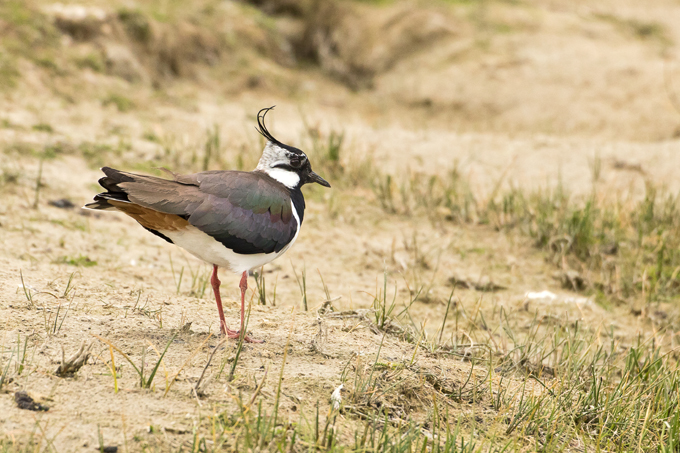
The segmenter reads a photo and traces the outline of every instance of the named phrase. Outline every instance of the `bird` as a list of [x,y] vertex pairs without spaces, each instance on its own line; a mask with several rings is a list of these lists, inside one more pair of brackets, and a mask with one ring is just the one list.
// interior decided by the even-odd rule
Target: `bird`
[[[301,187],[309,182],[330,188],[330,183],[313,171],[308,157],[302,150],[285,144],[275,138],[266,127],[265,118],[274,106],[258,111],[256,129],[267,141],[254,171],[210,171],[181,175],[164,168],[167,178],[136,174],[107,167],[100,168],[105,175],[97,181],[106,190],[94,196],[94,201],[84,205],[85,209],[121,211],[134,219],[149,232],[183,249],[212,266],[211,284],[219,313],[221,333],[232,339],[240,338],[251,343],[263,342],[248,336],[244,329],[245,296],[249,271],[259,268],[284,254],[296,241],[304,218],[305,202]],[[227,326],[222,305],[218,272],[220,267],[241,275],[239,286],[241,295],[240,330],[232,330]]]

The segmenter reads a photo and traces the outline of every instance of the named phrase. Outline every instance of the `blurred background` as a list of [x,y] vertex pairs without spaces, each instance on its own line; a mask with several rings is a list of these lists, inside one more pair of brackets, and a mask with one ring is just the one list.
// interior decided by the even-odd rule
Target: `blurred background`
[[596,155],[619,169],[645,164],[643,169],[668,178],[679,162],[673,145],[680,134],[680,8],[675,0],[618,1],[358,0],[128,1],[51,2],[42,0],[4,1],[0,6],[0,85],[2,96],[0,139],[8,146],[19,143],[31,146],[47,141],[64,148],[125,141],[135,162],[149,162],[169,139],[192,147],[203,141],[205,131],[216,126],[226,153],[253,140],[250,126],[243,125],[261,106],[278,104],[276,132],[289,141],[311,128],[343,131],[354,147],[366,147],[390,172],[408,166],[430,171],[452,167],[455,160],[469,173],[484,172],[484,180],[497,180],[503,172],[522,184],[544,184],[561,173],[577,187],[588,183],[587,160]]
[[[319,401],[325,414],[330,393],[342,382],[347,386],[345,444],[366,436],[370,420],[395,416],[397,443],[406,419],[418,421],[411,433],[425,452],[440,418],[430,405],[438,399],[467,438],[524,451],[677,450],[680,310],[680,2],[676,0],[77,0],[0,0],[0,372],[0,387],[52,395],[46,422],[17,407],[10,394],[0,393],[0,446],[16,451],[15,436],[70,452],[103,444],[101,439],[169,451],[214,441],[216,423],[224,428],[225,446],[237,439],[250,418],[234,419],[236,394],[258,395],[270,364],[283,381],[282,344],[291,344],[281,411],[294,424],[262,435],[266,442],[299,428],[307,440],[301,407],[311,421],[316,400],[316,444],[319,440]],[[124,215],[80,210],[99,190],[100,166],[159,175],[161,165],[179,173],[221,169],[253,170],[265,144],[255,129],[257,110],[276,104],[267,125],[277,139],[305,150],[314,168],[333,188],[305,187],[305,222],[294,248],[250,278],[251,330],[268,343],[234,351],[230,342],[216,356],[217,377],[202,404],[194,387],[212,359],[218,317],[209,284],[210,267],[150,234]],[[114,347],[139,365],[167,344],[162,372],[183,373],[168,398],[160,398],[161,374],[148,392],[128,367],[115,379]],[[93,343],[98,354],[75,378],[54,380],[54,366],[83,342]],[[238,277],[222,273],[227,320],[237,319]],[[279,396],[268,381],[260,398],[266,405]],[[332,320],[325,312],[364,309]]]
[[[582,210],[587,203],[634,213],[633,202],[675,195],[680,189],[680,59],[680,6],[675,0],[625,1],[378,0],[106,1],[56,2],[5,0],[0,5],[0,189],[23,199],[23,203],[39,208],[41,188],[58,192],[77,206],[89,200],[97,168],[106,165],[159,174],[155,167],[165,166],[181,173],[213,169],[253,169],[264,141],[252,128],[258,109],[277,104],[270,128],[282,141],[298,145],[313,156],[312,163],[340,189],[323,193],[312,187],[309,195],[325,205],[334,219],[354,219],[355,197],[412,220],[420,216],[504,227],[529,223],[532,236],[558,237],[568,225],[569,209]],[[564,225],[542,234],[534,228],[541,199],[553,196],[546,192],[530,203],[531,193],[556,190]],[[608,223],[598,242],[616,242],[621,234]],[[64,180],[63,168],[76,169],[81,179]]]

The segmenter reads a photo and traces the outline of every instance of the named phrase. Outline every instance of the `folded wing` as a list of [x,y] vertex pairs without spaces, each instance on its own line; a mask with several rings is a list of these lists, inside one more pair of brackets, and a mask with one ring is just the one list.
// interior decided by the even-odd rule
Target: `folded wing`
[[[114,208],[124,211],[140,222],[125,206],[127,202],[142,208],[182,219],[215,239],[238,254],[272,253],[281,251],[294,237],[298,226],[293,214],[290,195],[285,187],[265,174],[258,172],[217,171],[205,172],[189,175],[173,175],[173,180],[129,173],[105,167],[101,170],[107,175],[98,181],[107,191],[95,196],[94,202],[85,206],[94,209],[109,209]],[[146,229],[153,229],[141,222]]]

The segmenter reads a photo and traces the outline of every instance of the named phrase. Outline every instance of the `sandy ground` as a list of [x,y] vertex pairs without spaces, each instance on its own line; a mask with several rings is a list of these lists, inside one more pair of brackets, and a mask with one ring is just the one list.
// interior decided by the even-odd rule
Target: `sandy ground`
[[[312,188],[303,228],[296,244],[283,258],[266,267],[268,307],[258,306],[254,278],[250,279],[249,299],[254,303],[248,329],[266,344],[245,346],[233,382],[227,382],[224,373],[209,384],[200,402],[190,392],[217,343],[217,311],[207,282],[211,268],[141,229],[135,222],[121,214],[84,212],[77,207],[92,197],[99,172],[72,155],[44,162],[38,209],[33,207],[37,159],[12,156],[7,164],[20,169],[19,182],[4,192],[1,216],[3,253],[0,259],[0,301],[5,357],[27,341],[26,369],[5,386],[0,410],[5,436],[24,438],[39,425],[58,450],[71,451],[98,446],[98,428],[107,445],[127,446],[134,451],[147,445],[163,449],[189,443],[194,427],[204,423],[206,413],[234,410],[234,394],[250,395],[269,369],[263,395],[271,401],[286,342],[291,344],[284,372],[282,413],[293,421],[301,410],[309,414],[318,399],[325,405],[332,390],[343,382],[342,371],[347,364],[373,357],[382,339],[355,319],[323,320],[328,336],[317,353],[310,348],[319,330],[316,311],[325,299],[321,275],[337,310],[368,309],[382,287],[383,269],[388,271],[388,299],[396,286],[399,312],[412,295],[408,289],[424,286],[425,296],[409,309],[414,321],[435,337],[443,320],[452,277],[481,281],[486,278],[508,289],[493,294],[457,289],[458,313],[482,308],[491,323],[497,322],[501,307],[517,325],[527,325],[535,315],[549,319],[580,319],[592,329],[611,330],[623,344],[650,327],[642,318],[626,316],[628,308],[605,309],[583,296],[566,291],[551,277],[552,268],[526,239],[480,226],[433,225],[430,220],[383,214],[369,194],[359,191],[341,198],[329,207],[330,194]],[[145,354],[148,370],[176,332],[152,390],[140,390],[136,373],[119,355],[116,359],[122,366],[118,395],[113,392],[108,345],[98,338],[105,338],[140,364]],[[470,363],[420,352],[417,365],[453,381],[464,382]],[[53,375],[64,349],[68,357],[84,341],[93,344],[94,357],[75,378],[63,379]],[[238,276],[221,275],[228,319],[234,326],[238,319]],[[380,357],[391,362],[408,362],[414,353],[414,345],[388,337]],[[34,415],[17,408],[11,395],[22,388],[51,408],[47,413]],[[422,383],[412,402],[396,404],[412,418],[427,411],[431,386]],[[218,350],[209,370],[215,373],[235,356],[233,342]],[[547,290],[557,295],[557,299],[527,302],[526,292]],[[309,311],[305,313],[297,280],[305,269]],[[463,337],[451,317],[444,326],[443,337]],[[74,201],[76,208],[62,210],[47,203],[65,197]],[[492,411],[482,417],[489,430],[501,423]],[[175,374],[178,380],[164,398],[165,387]],[[519,383],[506,378],[503,385],[518,389]]]
[[[244,346],[232,382],[226,378],[235,354],[235,343],[219,344],[216,307],[208,284],[209,266],[148,233],[122,214],[85,212],[78,208],[97,192],[97,155],[86,160],[75,149],[83,143],[104,143],[122,148],[112,164],[147,172],[154,157],[189,168],[190,154],[204,145],[207,129],[218,123],[224,162],[235,162],[243,152],[252,164],[260,150],[252,116],[260,107],[277,104],[270,127],[284,142],[308,144],[304,124],[345,133],[345,164],[370,157],[377,169],[399,175],[417,171],[442,175],[455,166],[470,179],[481,199],[498,184],[534,189],[562,183],[579,196],[592,191],[594,165],[603,163],[597,185],[621,196],[641,196],[646,178],[677,192],[680,142],[674,132],[680,122],[663,83],[663,59],[678,52],[673,44],[662,54],[657,41],[628,36],[617,24],[632,18],[668,24],[680,21],[678,3],[658,1],[648,8],[632,2],[586,7],[558,1],[532,6],[490,8],[491,23],[514,24],[516,31],[493,40],[488,51],[475,58],[479,35],[456,37],[429,57],[418,52],[376,77],[374,91],[354,93],[315,73],[299,75],[316,81],[314,91],[288,96],[268,87],[237,94],[227,90],[216,93],[195,82],[178,81],[161,97],[147,87],[129,86],[101,74],[85,73],[83,91],[100,85],[129,87],[137,107],[125,113],[87,97],[70,103],[46,88],[46,80],[29,65],[25,82],[1,101],[4,126],[0,130],[2,182],[0,193],[0,347],[12,381],[3,385],[0,397],[1,435],[8,440],[34,438],[58,451],[87,451],[99,447],[98,430],[106,443],[131,451],[190,447],[193,433],[211,414],[235,411],[238,396],[247,402],[264,379],[260,396],[272,403],[287,344],[281,406],[285,419],[311,418],[318,400],[326,411],[331,392],[343,382],[343,370],[371,364],[382,341],[381,360],[391,363],[415,362],[422,369],[455,386],[463,383],[472,366],[461,358],[431,354],[395,337],[376,334],[356,318],[335,319],[316,314],[325,299],[322,277],[337,311],[369,308],[382,287],[383,271],[388,270],[388,296],[396,289],[399,312],[416,288],[423,286],[426,296],[410,308],[413,321],[434,337],[442,325],[452,277],[494,281],[506,289],[492,293],[456,289],[457,315],[445,321],[442,338],[464,338],[457,316],[478,310],[496,327],[502,309],[518,327],[539,316],[551,323],[579,319],[590,331],[610,331],[623,346],[654,327],[650,321],[630,314],[629,307],[602,307],[589,298],[564,290],[552,276],[554,269],[526,238],[483,226],[433,222],[424,218],[384,214],[368,188],[306,189],[308,204],[303,229],[294,248],[265,269],[268,306],[258,305],[254,278],[249,279],[252,308],[248,330],[265,344]],[[390,402],[402,417],[424,417],[437,390],[418,373],[406,370],[398,400]],[[175,334],[151,389],[141,389],[134,369],[117,353],[119,393],[114,392],[108,341],[148,370]],[[59,378],[54,373],[63,353],[72,354],[83,341],[92,345],[93,358],[74,378]],[[502,429],[504,417],[479,404],[459,404],[451,409],[463,415],[478,415],[486,430]],[[228,321],[237,324],[237,275],[221,275]],[[13,394],[21,389],[51,408],[43,413],[24,411],[16,407]],[[43,161],[38,205],[34,205],[42,148],[57,145],[68,151]],[[217,347],[207,373],[214,375],[200,397],[190,391]],[[527,302],[526,292],[550,290],[557,298]],[[304,310],[298,279],[306,271],[308,311]],[[66,198],[76,207],[61,210],[47,202]],[[523,383],[507,376],[500,384],[516,390]],[[671,42],[680,38],[678,28],[666,27]],[[34,129],[36,124],[50,124],[52,133]],[[509,107],[490,115],[494,102]],[[348,414],[346,434],[358,421]],[[25,347],[24,369],[15,355]],[[501,337],[492,327],[485,342]],[[177,155],[164,154],[164,144],[179,151]],[[601,19],[615,9],[617,21]],[[161,138],[161,144],[148,140],[149,132]],[[316,341],[321,326],[328,338]]]

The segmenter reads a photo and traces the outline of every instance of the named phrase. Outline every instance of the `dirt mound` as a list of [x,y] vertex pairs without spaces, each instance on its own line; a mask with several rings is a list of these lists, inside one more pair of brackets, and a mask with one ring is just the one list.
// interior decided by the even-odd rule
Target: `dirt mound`
[[372,88],[375,76],[389,70],[401,60],[418,52],[436,45],[442,38],[455,36],[464,25],[442,9],[425,9],[409,4],[400,4],[395,7],[377,9],[363,5],[335,2],[317,2],[307,13],[305,30],[300,40],[294,44],[299,55],[317,62],[327,73],[337,78],[355,89],[364,88]]
[[[556,8],[549,4],[521,5],[502,2],[475,2],[451,5],[413,4],[402,0],[382,4],[346,1],[293,0],[254,0],[250,2],[179,4],[164,9],[156,5],[98,7],[50,4],[40,8],[29,2],[1,6],[0,85],[13,88],[20,80],[34,91],[43,85],[70,101],[76,101],[86,78],[109,91],[130,91],[125,83],[154,88],[177,81],[199,82],[224,93],[264,92],[283,97],[295,93],[320,104],[348,106],[347,90],[360,91],[366,101],[351,106],[370,115],[377,110],[395,111],[393,122],[406,110],[421,123],[436,124],[441,128],[510,133],[570,134],[639,140],[660,140],[677,136],[680,119],[678,96],[680,73],[679,31],[680,7],[658,0],[654,7],[608,5]],[[83,75],[83,68],[96,74]]]
[[[122,8],[116,11],[73,5],[69,6],[53,5],[45,10],[59,30],[77,42],[90,44],[97,57],[104,62],[106,72],[132,82],[150,82],[158,83],[169,78],[196,78],[202,68],[216,66],[233,56],[233,41],[248,42],[250,47],[274,57],[274,49],[279,50],[275,37],[235,8],[224,7],[219,15],[222,20],[221,29],[207,28],[185,19],[170,23],[159,22],[140,10]],[[278,61],[286,61],[279,57]]]

